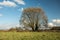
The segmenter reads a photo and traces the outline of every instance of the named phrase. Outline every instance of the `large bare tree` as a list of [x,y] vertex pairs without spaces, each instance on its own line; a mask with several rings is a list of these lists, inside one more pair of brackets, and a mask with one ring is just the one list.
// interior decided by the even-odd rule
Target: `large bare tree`
[[43,10],[40,8],[27,8],[23,10],[22,15],[20,20],[20,24],[23,24],[25,28],[26,27],[31,27],[33,31],[37,31],[39,27],[43,26],[47,27],[48,20],[47,19],[46,15],[45,15]]

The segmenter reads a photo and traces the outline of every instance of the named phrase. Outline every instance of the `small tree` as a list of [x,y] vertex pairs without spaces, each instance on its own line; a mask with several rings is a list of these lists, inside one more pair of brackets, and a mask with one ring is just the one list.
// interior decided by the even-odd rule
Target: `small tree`
[[46,27],[47,27],[47,18],[44,13],[44,11],[40,8],[27,8],[23,10],[22,15],[20,20],[20,24],[23,24],[25,28],[26,27],[31,27],[33,31],[37,31],[39,27],[43,26],[42,25]]

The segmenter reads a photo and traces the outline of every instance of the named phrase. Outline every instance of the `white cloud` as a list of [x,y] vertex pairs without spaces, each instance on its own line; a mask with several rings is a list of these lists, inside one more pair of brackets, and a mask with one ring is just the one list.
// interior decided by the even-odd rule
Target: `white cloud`
[[21,8],[21,12],[22,11],[25,9]]
[[22,24],[16,24],[16,27],[24,27],[24,25]]
[[60,19],[53,19],[51,23],[48,23],[48,26],[51,27],[56,26],[60,26]]
[[0,6],[0,9],[4,8]]
[[4,24],[0,24],[0,29],[6,30],[7,29],[19,27],[21,27],[21,28],[25,26],[23,25],[19,25],[18,23],[16,24],[10,24],[6,23]]
[[17,9],[22,12],[24,9],[25,8],[20,8],[22,9]]
[[53,19],[52,22],[60,24],[58,23],[60,23],[60,19]]
[[22,0],[13,0],[17,3],[20,4],[25,5],[25,2]]
[[20,27],[20,25],[18,24],[15,26]]
[[0,17],[4,15],[0,14]]
[[15,7],[16,7],[16,4],[13,2],[4,0],[3,2],[0,2],[0,5],[4,6]]
[[48,26],[53,27],[55,25],[52,23],[48,23]]
[[6,30],[5,29],[15,28],[16,26],[16,24],[10,24],[6,23],[8,24],[0,24],[0,29]]

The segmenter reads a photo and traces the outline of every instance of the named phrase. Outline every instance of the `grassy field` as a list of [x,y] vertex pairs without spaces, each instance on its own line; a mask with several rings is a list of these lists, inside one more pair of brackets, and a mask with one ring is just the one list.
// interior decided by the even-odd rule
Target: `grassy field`
[[0,40],[60,40],[60,32],[0,32]]

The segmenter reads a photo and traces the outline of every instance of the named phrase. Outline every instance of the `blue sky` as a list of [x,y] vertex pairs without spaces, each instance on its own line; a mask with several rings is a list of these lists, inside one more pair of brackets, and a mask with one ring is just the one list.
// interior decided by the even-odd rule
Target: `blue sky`
[[[60,24],[60,0],[0,0],[0,29],[5,29],[5,28],[9,28],[14,26],[15,27],[17,24],[19,24],[19,21],[22,13],[22,11],[24,8],[28,8],[28,7],[41,7],[45,11],[45,13],[47,16],[48,17],[48,22],[49,22],[49,24],[54,25],[52,24],[52,20],[53,22],[58,23]],[[58,19],[56,20],[56,19]],[[57,21],[57,22],[56,22]]]

